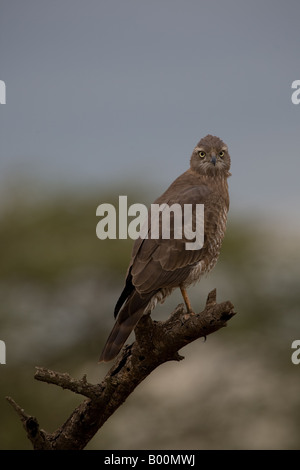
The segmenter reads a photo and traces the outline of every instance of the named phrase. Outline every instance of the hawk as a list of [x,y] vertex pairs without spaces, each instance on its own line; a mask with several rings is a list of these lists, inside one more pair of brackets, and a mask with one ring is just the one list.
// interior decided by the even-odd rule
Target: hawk
[[[229,173],[231,161],[227,146],[219,137],[208,135],[200,140],[193,151],[190,160],[190,168],[176,179],[169,187],[154,203],[159,204],[178,204],[182,207],[186,204],[204,204],[204,242],[202,248],[188,251],[185,246],[186,239],[184,236],[180,239],[170,236],[169,240],[161,237],[156,239],[150,238],[138,238],[134,243],[131,260],[127,272],[125,286],[116,305],[114,313],[116,319],[115,324],[108,338],[98,362],[108,362],[116,357],[130,334],[143,315],[151,312],[158,302],[163,302],[168,295],[176,288],[180,288],[188,313],[193,312],[186,289],[200,279],[202,275],[208,273],[215,265],[219,256],[222,242],[225,234],[229,201],[227,178],[232,174]],[[193,228],[195,226],[195,211],[192,215]],[[151,229],[151,219],[149,219],[149,234]]]

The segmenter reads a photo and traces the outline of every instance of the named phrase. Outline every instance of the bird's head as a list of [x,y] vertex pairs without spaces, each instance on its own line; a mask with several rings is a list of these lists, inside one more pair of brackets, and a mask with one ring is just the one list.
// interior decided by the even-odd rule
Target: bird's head
[[200,140],[194,149],[190,161],[191,169],[196,172],[202,175],[215,176],[221,176],[225,177],[230,176],[229,170],[231,162],[227,146],[222,140],[215,136],[207,135]]

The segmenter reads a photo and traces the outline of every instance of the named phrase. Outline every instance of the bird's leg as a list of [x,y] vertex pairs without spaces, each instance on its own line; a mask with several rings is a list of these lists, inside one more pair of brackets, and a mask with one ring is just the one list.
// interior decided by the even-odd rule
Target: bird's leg
[[186,289],[184,287],[180,286],[181,293],[185,303],[187,309],[187,313],[193,314],[194,313],[189,299],[187,293]]

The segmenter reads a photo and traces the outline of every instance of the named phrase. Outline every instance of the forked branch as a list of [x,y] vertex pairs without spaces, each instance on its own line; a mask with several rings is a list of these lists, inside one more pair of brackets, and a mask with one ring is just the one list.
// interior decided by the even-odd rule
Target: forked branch
[[76,380],[65,373],[60,373],[38,367],[34,379],[56,385],[87,397],[72,413],[68,419],[54,433],[48,433],[40,429],[37,419],[28,415],[8,396],[8,400],[20,417],[27,434],[34,448],[38,450],[82,450],[111,415],[116,411],[137,386],[156,368],[163,363],[174,360],[178,361],[184,358],[178,354],[183,347],[197,339],[208,335],[227,325],[227,321],[235,314],[233,304],[229,301],[218,304],[216,300],[216,290],[212,290],[208,296],[205,308],[200,314],[186,314],[184,304],[179,304],[167,321],[161,322],[153,321],[149,315],[143,317],[135,329],[136,341],[131,345],[125,346],[106,376],[100,384],[89,384],[85,375],[81,380]]

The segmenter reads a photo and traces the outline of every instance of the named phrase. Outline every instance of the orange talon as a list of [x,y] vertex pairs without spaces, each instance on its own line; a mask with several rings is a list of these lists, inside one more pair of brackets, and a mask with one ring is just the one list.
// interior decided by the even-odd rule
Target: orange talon
[[187,309],[187,313],[192,314],[194,314],[190,301],[188,297],[186,289],[184,287],[180,286],[181,293],[185,303]]

